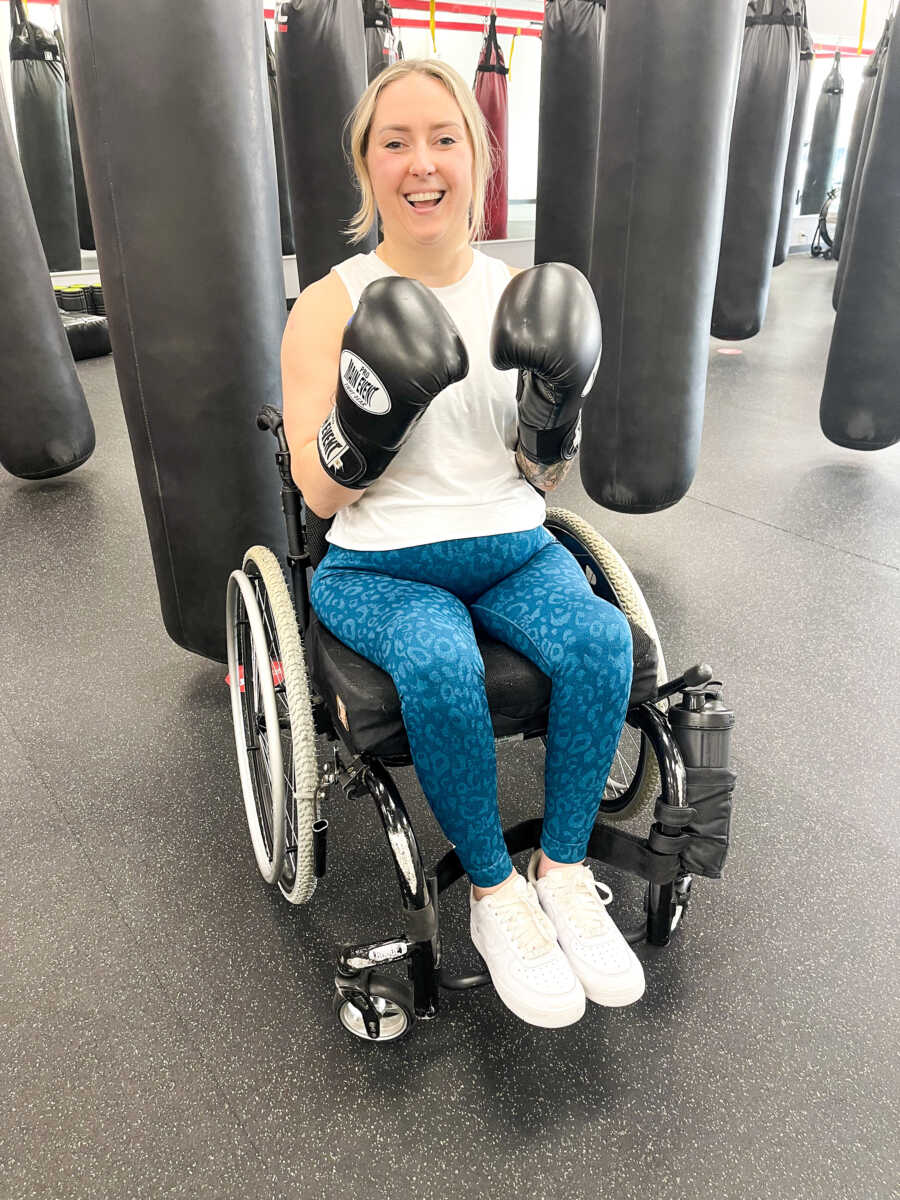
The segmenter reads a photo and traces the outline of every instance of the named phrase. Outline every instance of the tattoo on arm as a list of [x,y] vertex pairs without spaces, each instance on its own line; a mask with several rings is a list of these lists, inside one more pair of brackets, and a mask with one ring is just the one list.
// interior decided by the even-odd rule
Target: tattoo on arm
[[561,460],[549,466],[543,466],[532,462],[522,453],[521,448],[517,446],[516,453],[516,462],[525,478],[536,487],[544,491],[553,490],[563,481],[575,459]]

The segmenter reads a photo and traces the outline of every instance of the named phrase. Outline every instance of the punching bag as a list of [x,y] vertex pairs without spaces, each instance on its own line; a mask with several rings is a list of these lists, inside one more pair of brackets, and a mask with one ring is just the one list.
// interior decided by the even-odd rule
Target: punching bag
[[536,218],[535,229],[535,263],[565,262],[589,274],[598,157],[602,71],[602,42],[606,0],[548,0],[541,38],[541,60]]
[[858,165],[862,139],[870,100],[874,89],[882,48],[886,46],[890,24],[886,22],[884,31],[876,49],[870,57],[863,72],[846,153],[844,172],[841,185],[840,204],[832,246],[832,258],[839,260],[845,229],[847,212]]
[[856,171],[848,205],[842,247],[842,253],[836,272],[832,300],[836,312],[839,306],[845,272],[852,246],[856,226],[858,201],[883,81],[883,68],[893,31],[889,29],[886,37],[880,45],[880,50],[875,56],[874,68],[876,73],[862,134]]
[[275,56],[269,40],[268,29],[264,22],[265,45],[274,146],[278,193],[281,234],[281,247],[283,255],[290,255],[295,253],[289,193],[286,174],[283,136],[282,132],[277,89]]
[[4,91],[0,86],[0,398],[0,463],[8,472],[24,479],[40,479],[62,474],[84,463],[95,447],[94,429],[60,317],[31,203],[16,148]]
[[900,250],[900,137],[900,36],[895,15],[892,40],[880,67],[877,108],[860,186],[852,244],[848,243],[843,289],[834,328],[820,410],[822,432],[835,444],[856,449],[877,451],[900,441]]
[[80,246],[82,250],[96,250],[82,162],[73,102],[72,101],[68,63],[62,30],[55,27],[54,35],[59,47],[61,61],[65,77],[67,120],[69,132]]
[[300,289],[328,274],[333,266],[353,254],[373,251],[378,241],[374,230],[361,242],[351,247],[348,236],[342,232],[358,208],[361,197],[344,154],[350,155],[343,133],[344,122],[367,86],[366,44],[360,0],[282,0],[276,6],[275,44],[278,88]]
[[800,0],[749,0],[731,142],[723,228],[711,329],[714,337],[730,340],[747,339],[759,332],[765,316],[780,217],[788,147],[799,74],[799,28],[803,20]]
[[698,460],[709,351],[709,330],[726,183],[728,149],[746,0],[679,0],[618,0],[607,7],[598,181],[590,279],[603,318],[604,348],[595,383],[586,401],[580,457],[581,478],[587,492],[596,503],[621,512],[649,513],[675,504],[690,487]]
[[228,578],[248,546],[263,542],[279,552],[285,539],[269,440],[256,431],[256,414],[265,403],[280,404],[280,345],[286,312],[262,22],[256,7],[239,0],[161,0],[153,5],[123,4],[116,0],[66,0],[63,13],[72,84],[114,359],[149,534],[165,627],[174,641],[197,654],[225,662],[224,594]]
[[392,10],[387,0],[363,0],[363,10],[367,60],[367,74],[369,83],[388,66],[399,60],[397,45],[392,26]]
[[813,43],[804,12],[800,35],[801,48],[797,94],[794,109],[785,173],[781,212],[774,259],[774,267],[783,264],[789,253],[790,249],[794,210],[797,203],[797,180],[800,153],[803,142],[810,96],[813,65],[815,58]]
[[842,253],[838,263],[833,292],[833,306],[836,312],[838,307],[846,264],[846,260],[851,246],[855,225],[858,197],[869,146],[882,83],[882,70],[891,38],[891,28],[889,24],[873,56],[870,67],[873,72],[873,85],[866,112],[852,188],[846,204],[846,214],[841,249]]
[[10,46],[13,98],[20,159],[49,271],[81,270],[81,259],[75,189],[66,110],[65,83],[57,43],[42,27],[26,20],[22,0],[10,0],[12,35]]
[[844,83],[840,68],[841,59],[840,52],[836,50],[832,68],[825,81],[817,103],[809,150],[807,169],[801,199],[801,214],[818,214],[823,206],[826,194],[831,187],[834,156],[838,125],[844,88]]
[[493,170],[487,187],[485,206],[485,240],[506,239],[508,224],[508,116],[507,71],[496,31],[496,12],[490,15],[489,27],[484,39],[473,87],[476,100],[484,116],[488,129],[494,163]]

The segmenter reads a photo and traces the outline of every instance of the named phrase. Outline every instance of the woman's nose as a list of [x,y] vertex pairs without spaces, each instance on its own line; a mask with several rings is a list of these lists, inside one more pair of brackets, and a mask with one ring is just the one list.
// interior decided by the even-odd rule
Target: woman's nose
[[428,147],[420,147],[415,149],[412,162],[410,166],[411,173],[418,175],[432,174],[435,169],[432,156]]

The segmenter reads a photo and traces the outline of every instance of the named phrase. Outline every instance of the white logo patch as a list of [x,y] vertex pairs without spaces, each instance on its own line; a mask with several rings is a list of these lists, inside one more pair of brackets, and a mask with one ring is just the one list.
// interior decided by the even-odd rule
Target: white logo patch
[[377,415],[385,415],[391,410],[390,397],[380,380],[366,362],[348,350],[342,350],[340,361],[340,373],[342,385],[348,397],[364,411]]

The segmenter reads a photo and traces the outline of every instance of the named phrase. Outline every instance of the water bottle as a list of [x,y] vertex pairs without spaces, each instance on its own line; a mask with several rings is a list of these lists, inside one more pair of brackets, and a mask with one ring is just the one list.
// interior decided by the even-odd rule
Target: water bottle
[[722,696],[722,682],[711,680],[701,686],[683,689],[681,703],[670,707],[668,715],[675,739],[686,767],[706,767],[725,768],[729,767],[731,734],[735,719],[734,714],[726,705]]

